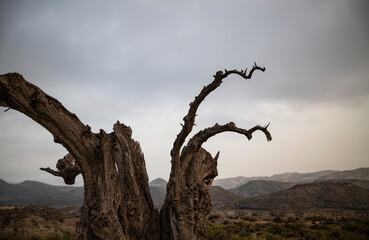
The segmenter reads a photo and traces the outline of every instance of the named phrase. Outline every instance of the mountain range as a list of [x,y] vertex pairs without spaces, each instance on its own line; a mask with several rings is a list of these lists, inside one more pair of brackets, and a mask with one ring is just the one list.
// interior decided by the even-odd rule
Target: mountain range
[[[356,170],[346,171],[322,171],[314,173],[287,173],[275,175],[268,177],[240,177],[216,180],[214,186],[209,190],[214,208],[223,209],[262,209],[267,210],[279,208],[286,209],[301,209],[333,207],[340,208],[348,208],[368,211],[369,195],[369,168],[361,168]],[[59,186],[55,186],[33,181],[27,181],[17,184],[11,184],[0,179],[0,205],[32,205],[47,206],[57,208],[61,208],[69,206],[80,206],[83,201],[83,187]],[[155,206],[159,207],[164,203],[167,181],[163,179],[157,178],[149,183],[151,195]],[[231,186],[236,186],[233,188],[228,188]]]
[[24,205],[45,206],[53,207],[57,208],[61,208],[69,206],[78,206],[82,205],[84,196],[84,191],[83,187],[61,186],[55,186],[39,182],[33,181],[25,181],[21,183],[17,184],[11,184],[4,181],[0,179],[0,205],[11,205],[20,206]]
[[264,195],[274,192],[281,191],[290,188],[299,183],[291,182],[284,182],[265,180],[254,180],[235,188],[227,190],[241,197],[248,198],[249,198],[257,196]]
[[[227,190],[241,197],[246,198],[250,198],[265,195],[276,192],[289,189],[296,185],[300,185],[304,183],[292,182],[281,182],[265,180],[254,180],[245,184],[233,189]],[[333,180],[317,180],[312,183],[325,182],[331,182],[329,183],[342,182],[348,183],[365,189],[369,189],[369,180],[347,179],[337,179]]]
[[363,211],[369,212],[369,189],[365,189],[346,182],[314,182],[316,183],[298,184],[289,189],[261,196],[241,200],[227,205],[226,208],[233,209],[246,209],[269,210],[287,210],[291,211],[302,210],[310,211],[316,209],[343,209]]
[[220,186],[226,189],[231,189],[236,188],[249,182],[255,180],[262,180],[283,182],[287,182],[306,183],[313,182],[319,180],[333,180],[352,179],[369,180],[369,168],[359,168],[354,170],[340,171],[327,170],[310,173],[286,173],[273,175],[269,177],[238,177],[223,179],[217,179],[213,181],[213,186]]

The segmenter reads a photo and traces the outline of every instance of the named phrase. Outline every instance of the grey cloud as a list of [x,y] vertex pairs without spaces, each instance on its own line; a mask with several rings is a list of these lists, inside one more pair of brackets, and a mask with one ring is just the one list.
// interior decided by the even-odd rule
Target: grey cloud
[[[18,66],[25,67],[25,72],[37,72],[38,76],[43,76],[51,85],[63,78],[66,84],[77,81],[81,85],[87,85],[91,83],[102,86],[111,85],[113,89],[133,88],[135,96],[139,97],[168,89],[175,91],[190,91],[199,80],[203,84],[210,80],[214,72],[225,67],[236,68],[246,67],[256,60],[269,69],[262,78],[274,80],[265,81],[258,87],[270,98],[284,97],[289,98],[320,99],[331,92],[339,91],[334,96],[365,94],[369,83],[366,78],[369,52],[367,45],[369,33],[366,27],[349,3],[341,2],[337,3],[327,2],[316,4],[298,3],[273,5],[268,2],[254,3],[210,4],[192,4],[176,6],[172,3],[165,2],[168,6],[164,8],[148,1],[144,4],[108,2],[109,4],[77,2],[72,3],[38,2],[39,4],[23,3],[17,7],[23,10],[9,16],[11,23],[19,14],[24,15],[27,21],[19,21],[9,25],[10,36],[7,43],[2,49],[4,61],[7,56],[13,55],[14,63],[2,71],[15,69],[14,65],[18,64],[17,71],[24,72]],[[350,81],[340,80],[351,76],[355,79]],[[59,75],[59,80],[53,80],[52,75]],[[362,78],[355,73],[364,71]]]
[[[340,104],[359,100],[366,104],[364,100],[369,97],[369,50],[368,1],[277,1],[200,1],[103,1],[1,1],[0,6],[0,73],[16,71],[55,97],[96,131],[100,128],[110,130],[113,123],[117,120],[131,124],[138,137],[152,140],[154,133],[145,127],[145,121],[158,124],[160,133],[167,131],[167,138],[174,138],[190,102],[203,86],[210,82],[214,73],[225,68],[250,68],[254,61],[268,69],[263,73],[257,72],[251,80],[246,82],[238,77],[227,78],[221,88],[209,96],[199,110],[199,129],[217,121],[221,123],[233,120],[249,126],[260,113],[256,108],[266,102],[298,107],[329,103]],[[4,114],[0,114],[0,127],[3,132],[5,122]],[[6,146],[7,138],[2,138],[0,144],[2,150]],[[155,159],[166,159],[168,150]],[[142,140],[146,147],[150,145],[149,140]],[[13,116],[14,122],[19,117]]]

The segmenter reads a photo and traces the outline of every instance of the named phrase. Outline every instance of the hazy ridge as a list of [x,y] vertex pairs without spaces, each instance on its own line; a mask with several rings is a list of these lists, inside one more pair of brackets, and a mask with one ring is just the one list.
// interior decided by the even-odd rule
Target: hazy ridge
[[[368,193],[369,185],[369,168],[360,168],[355,170],[345,171],[321,171],[314,173],[287,173],[274,175],[270,177],[239,177],[214,181],[224,186],[239,185],[238,187],[227,190],[216,184],[209,190],[214,208],[255,209],[271,209],[276,207],[293,209],[296,208],[303,209],[314,208],[323,208],[329,206],[333,208],[348,208],[368,211],[367,204],[369,197]],[[11,184],[0,179],[0,205],[27,206],[27,205],[42,206],[47,206],[57,208],[61,208],[69,206],[80,206],[83,201],[83,187],[59,186],[55,186],[43,183],[32,181],[27,181],[17,184]],[[167,181],[163,179],[159,178],[149,182],[151,195],[155,206],[160,207],[164,201]],[[246,183],[240,185],[244,180]]]
[[359,168],[353,170],[339,171],[327,170],[310,173],[296,173],[298,172],[290,173],[286,173],[273,175],[269,177],[265,176],[251,177],[238,177],[222,179],[217,179],[213,181],[213,186],[220,186],[226,189],[231,189],[236,188],[251,181],[256,180],[263,180],[285,182],[289,182],[304,183],[313,182],[319,180],[333,180],[352,179],[369,180],[369,168]]
[[69,206],[77,206],[82,205],[84,196],[84,191],[83,187],[61,186],[55,186],[39,182],[33,181],[25,181],[21,183],[17,184],[11,184],[4,181],[0,179],[0,205],[4,206],[8,205],[17,206],[31,205],[38,206],[47,206],[57,208],[61,208]]
[[230,189],[228,190],[231,192],[241,197],[247,198],[268,194],[274,192],[281,191],[290,188],[299,183],[291,182],[281,182],[277,181],[261,180],[252,180],[254,181],[249,181],[249,182],[236,188]]

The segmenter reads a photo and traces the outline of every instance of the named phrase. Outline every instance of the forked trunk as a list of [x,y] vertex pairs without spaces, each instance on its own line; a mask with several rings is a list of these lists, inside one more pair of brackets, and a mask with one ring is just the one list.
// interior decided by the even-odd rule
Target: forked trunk
[[201,148],[196,154],[184,156],[178,164],[172,164],[172,173],[168,183],[166,199],[161,211],[161,216],[162,240],[172,240],[176,239],[181,240],[189,239],[198,240],[203,240],[207,239],[207,227],[205,224],[206,216],[210,213],[212,206],[209,191],[213,180],[217,175],[217,161],[218,155],[214,158],[205,150]]

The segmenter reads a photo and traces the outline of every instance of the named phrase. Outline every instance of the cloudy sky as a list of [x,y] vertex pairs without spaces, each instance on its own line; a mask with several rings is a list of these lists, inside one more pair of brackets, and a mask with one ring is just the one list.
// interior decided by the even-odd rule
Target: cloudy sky
[[[132,127],[134,138],[140,142],[145,155],[150,180],[160,177],[168,179],[170,168],[169,153],[189,104],[204,86],[212,81],[214,73],[219,70],[251,67],[254,62],[266,67],[266,72],[255,72],[251,80],[246,81],[237,77],[230,77],[204,101],[199,110],[195,132],[216,123],[223,124],[233,120],[239,127],[250,128],[257,124],[264,125],[271,122],[270,129],[274,140],[268,143],[260,132],[250,141],[239,135],[228,133],[216,136],[207,142],[204,147],[213,154],[220,150],[219,178],[239,176],[263,176],[286,172],[310,172],[328,169],[345,170],[369,166],[369,14],[369,1],[332,0],[314,1],[172,1],[27,1],[1,0],[0,5],[0,73],[19,72],[28,80],[58,99],[96,132],[101,128],[111,133],[113,124],[118,120]],[[0,178],[14,182],[29,179],[55,183],[55,178],[39,170],[39,167],[54,167],[57,160],[67,153],[62,146],[54,143],[51,134],[27,117],[13,110],[4,112],[5,108],[0,107]]]

